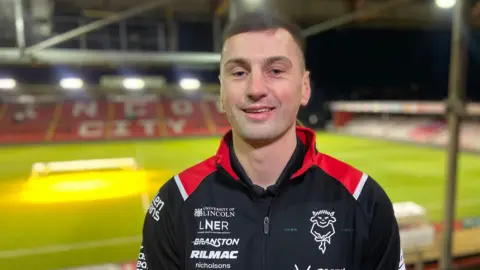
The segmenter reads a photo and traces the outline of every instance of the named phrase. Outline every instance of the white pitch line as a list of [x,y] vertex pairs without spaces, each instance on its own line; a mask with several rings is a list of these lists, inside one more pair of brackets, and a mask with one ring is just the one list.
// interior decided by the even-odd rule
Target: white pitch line
[[0,259],[4,259],[21,257],[35,255],[45,254],[52,253],[65,252],[74,250],[94,248],[101,247],[122,245],[123,244],[138,243],[141,241],[141,237],[140,235],[134,236],[114,238],[96,241],[84,242],[77,243],[71,244],[60,245],[44,246],[33,248],[27,249],[5,250],[0,250]]

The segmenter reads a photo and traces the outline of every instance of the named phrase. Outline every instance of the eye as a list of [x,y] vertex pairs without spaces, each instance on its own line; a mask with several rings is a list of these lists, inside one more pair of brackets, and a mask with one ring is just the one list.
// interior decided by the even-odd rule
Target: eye
[[241,77],[245,75],[247,73],[243,71],[235,71],[237,72],[233,72],[232,75],[236,77]]
[[275,68],[271,69],[270,72],[274,75],[279,75],[283,73],[283,70]]

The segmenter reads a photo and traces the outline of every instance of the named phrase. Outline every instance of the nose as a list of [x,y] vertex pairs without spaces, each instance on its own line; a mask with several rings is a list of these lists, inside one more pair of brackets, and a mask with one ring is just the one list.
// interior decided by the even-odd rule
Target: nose
[[252,100],[259,100],[266,96],[268,92],[268,88],[267,86],[266,79],[262,73],[261,71],[252,71],[250,75],[248,89],[247,93],[247,97]]

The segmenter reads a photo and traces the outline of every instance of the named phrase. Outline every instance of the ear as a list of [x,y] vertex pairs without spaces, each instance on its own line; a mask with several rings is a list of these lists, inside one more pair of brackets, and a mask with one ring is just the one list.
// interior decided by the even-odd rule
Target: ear
[[313,213],[311,214],[316,215],[316,212],[314,211],[311,212]]
[[302,83],[302,89],[301,104],[302,106],[306,106],[308,104],[311,94],[311,88],[310,73],[307,69],[304,73]]

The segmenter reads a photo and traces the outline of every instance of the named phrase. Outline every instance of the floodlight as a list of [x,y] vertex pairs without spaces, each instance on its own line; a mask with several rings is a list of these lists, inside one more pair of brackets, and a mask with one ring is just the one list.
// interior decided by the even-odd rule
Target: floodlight
[[180,87],[185,90],[197,90],[199,89],[201,84],[199,80],[194,78],[185,78],[180,81]]
[[8,89],[8,90],[12,89],[16,87],[16,81],[14,79],[10,78],[0,78],[0,89]]
[[60,81],[60,86],[65,89],[81,89],[83,86],[83,80],[78,78],[65,78]]
[[455,5],[456,1],[457,0],[435,0],[436,5],[440,8],[444,9],[448,9],[453,7]]
[[28,95],[20,95],[17,99],[18,102],[21,103],[34,103],[36,100],[34,96]]
[[243,0],[243,6],[251,10],[254,10],[259,8],[266,4],[264,0]]
[[123,84],[124,88],[131,90],[136,90],[143,89],[145,86],[145,82],[143,79],[135,78],[127,78],[123,80]]

